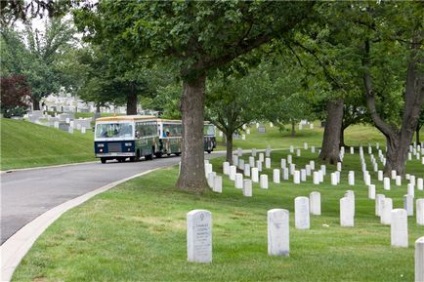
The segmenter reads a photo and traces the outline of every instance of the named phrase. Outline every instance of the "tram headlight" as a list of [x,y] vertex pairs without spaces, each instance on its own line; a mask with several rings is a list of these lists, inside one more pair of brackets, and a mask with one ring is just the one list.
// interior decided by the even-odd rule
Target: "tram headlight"
[[104,146],[104,144],[102,143],[100,143],[98,144],[97,145],[98,148],[103,148]]
[[126,142],[125,145],[127,147],[131,147],[132,145],[132,143],[128,142]]

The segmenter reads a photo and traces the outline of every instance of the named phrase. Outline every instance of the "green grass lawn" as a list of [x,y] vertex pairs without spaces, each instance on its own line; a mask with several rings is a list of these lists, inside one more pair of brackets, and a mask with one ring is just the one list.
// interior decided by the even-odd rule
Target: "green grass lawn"
[[[395,248],[390,246],[390,226],[381,225],[375,214],[374,201],[367,198],[368,191],[364,184],[360,171],[359,156],[346,153],[340,186],[332,186],[328,175],[335,167],[328,167],[325,182],[321,185],[313,185],[310,177],[306,183],[294,185],[291,180],[276,184],[270,182],[269,189],[260,189],[258,184],[254,184],[252,198],[243,197],[241,193],[225,175],[223,194],[209,192],[200,196],[179,191],[174,187],[178,176],[178,168],[174,167],[158,171],[130,181],[93,198],[84,204],[68,212],[46,230],[23,260],[13,277],[13,281],[414,281],[414,241],[424,235],[424,227],[416,224],[415,217],[408,217],[409,248]],[[213,262],[209,264],[188,263],[186,249],[186,214],[193,209],[205,209],[212,212],[213,222]],[[264,135],[252,132],[246,141],[237,140],[234,148],[287,148],[292,144],[301,148],[304,142],[317,146],[321,144],[322,129],[304,130],[294,138],[283,136],[274,128]],[[267,211],[274,208],[281,208],[290,210],[290,255],[286,257],[271,257],[267,255]],[[320,191],[322,203],[322,216],[311,216],[311,230],[295,230],[294,225],[294,199],[298,196],[307,196],[313,191]],[[339,227],[339,201],[347,190],[355,190],[356,206],[355,228]],[[354,146],[378,142],[383,145],[381,135],[366,127],[358,126],[347,132],[346,142]],[[394,208],[403,208],[403,197],[406,193],[406,180],[398,187],[393,185],[391,191],[383,191],[382,183],[376,181],[376,175],[372,173],[373,183],[377,185],[377,192],[392,198]],[[303,149],[300,157],[293,156],[293,161],[299,168],[312,160],[317,160],[317,155]],[[408,163],[407,171],[423,178],[423,167],[417,159]],[[286,149],[272,152],[272,167],[279,167],[280,159],[290,153]],[[355,170],[356,186],[348,186],[347,174],[349,170]],[[215,171],[221,174],[223,159],[211,159]],[[415,198],[424,198],[424,191],[416,191]],[[264,170],[272,181],[271,170]]]
[[1,118],[1,171],[12,169],[35,167],[80,162],[91,161],[95,161],[93,145],[93,133],[89,130],[85,135],[76,130],[71,134],[51,127],[47,127],[22,120],[16,120]]

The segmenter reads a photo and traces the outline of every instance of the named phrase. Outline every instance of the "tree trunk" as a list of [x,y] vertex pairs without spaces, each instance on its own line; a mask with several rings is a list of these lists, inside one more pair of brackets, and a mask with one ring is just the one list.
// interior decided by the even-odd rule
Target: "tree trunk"
[[342,123],[343,113],[343,99],[338,99],[327,102],[327,119],[325,125],[323,140],[322,145],[321,152],[319,156],[320,159],[331,164],[337,164],[340,160],[339,154],[340,152],[340,135]]
[[[133,89],[131,89],[131,90],[127,97],[127,102],[126,109],[127,115],[136,115],[137,113],[137,105],[138,101],[137,96],[137,92]],[[132,86],[131,88],[133,88]]]
[[291,137],[294,137],[296,132],[295,130],[295,126],[296,124],[294,120],[292,120],[291,123]]
[[32,98],[33,110],[33,111],[37,111],[40,110],[40,100],[36,97],[33,96]]
[[189,81],[184,81],[183,88],[183,92],[181,100],[181,106],[183,127],[182,146],[181,169],[179,178],[176,184],[177,188],[191,192],[200,193],[205,191],[208,189],[207,182],[205,177],[204,168],[203,128],[204,122],[205,87],[206,76],[204,75]]
[[226,132],[225,134],[226,138],[226,161],[230,162],[232,164],[233,146],[233,134],[231,133]]
[[[402,121],[401,128],[397,129],[391,126],[380,117],[376,110],[376,104],[371,75],[368,71],[364,73],[364,83],[366,91],[366,99],[367,105],[374,123],[379,130],[385,135],[387,142],[386,164],[384,169],[384,173],[387,177],[393,169],[400,175],[404,175],[408,150],[409,146],[413,139],[413,135],[417,126],[420,113],[424,100],[424,74],[419,67],[424,61],[424,57],[418,53],[419,48],[417,44],[412,47],[407,73],[405,88],[403,117]],[[363,61],[366,71],[370,66],[370,60],[369,56],[370,50],[370,41],[365,41],[365,51]]]

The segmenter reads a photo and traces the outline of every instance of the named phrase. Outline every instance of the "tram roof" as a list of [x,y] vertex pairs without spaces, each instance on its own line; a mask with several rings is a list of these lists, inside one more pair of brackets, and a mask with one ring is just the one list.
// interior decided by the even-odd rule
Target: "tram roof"
[[145,120],[156,120],[157,118],[156,116],[148,115],[127,115],[123,116],[112,116],[97,118],[96,121],[126,121]]

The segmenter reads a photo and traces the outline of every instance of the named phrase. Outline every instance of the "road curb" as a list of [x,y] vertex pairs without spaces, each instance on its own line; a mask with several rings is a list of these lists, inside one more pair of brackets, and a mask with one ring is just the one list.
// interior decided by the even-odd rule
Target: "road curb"
[[4,282],[8,282],[10,281],[15,270],[23,258],[32,246],[38,237],[56,220],[67,211],[85,202],[91,198],[116,186],[122,183],[163,168],[164,167],[158,167],[160,168],[153,169],[109,184],[90,192],[68,201],[44,213],[23,227],[0,246],[1,274],[0,281]]

